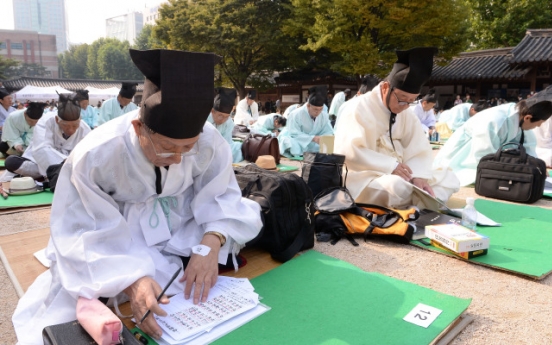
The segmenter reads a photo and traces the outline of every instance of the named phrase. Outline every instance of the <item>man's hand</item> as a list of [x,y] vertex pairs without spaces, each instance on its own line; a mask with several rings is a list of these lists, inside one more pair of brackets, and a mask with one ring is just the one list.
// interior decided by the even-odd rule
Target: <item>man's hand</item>
[[251,125],[252,125],[257,121],[255,120],[250,120],[249,123]]
[[313,136],[315,137],[311,140],[314,142],[318,144],[319,144],[320,138],[320,136]]
[[399,163],[395,169],[391,174],[396,175],[404,179],[405,181],[410,182],[412,179],[412,171],[407,165],[403,163]]
[[193,301],[194,304],[198,304],[200,300],[204,302],[206,301],[210,290],[216,283],[218,276],[218,258],[221,245],[220,239],[216,236],[211,234],[207,234],[202,239],[201,244],[209,246],[212,250],[205,256],[197,254],[192,254],[184,275],[180,282],[186,282],[184,292],[185,299],[189,299],[192,289],[195,283]]
[[[132,311],[135,318],[138,323],[148,309],[149,310],[157,315],[166,316],[166,312],[160,307],[157,301],[157,297],[162,291],[162,289],[154,279],[149,277],[142,277],[124,290],[124,291],[129,297]],[[163,332],[152,315],[149,315],[139,326],[145,333],[159,340]],[[160,299],[159,303],[165,304],[169,304],[169,298],[165,295]]]
[[418,178],[413,178],[412,180],[412,184],[427,192],[431,195],[435,197],[434,191],[433,190],[428,183],[426,179]]
[[17,152],[22,153],[24,153],[25,149],[24,149],[23,145],[16,145],[14,148]]

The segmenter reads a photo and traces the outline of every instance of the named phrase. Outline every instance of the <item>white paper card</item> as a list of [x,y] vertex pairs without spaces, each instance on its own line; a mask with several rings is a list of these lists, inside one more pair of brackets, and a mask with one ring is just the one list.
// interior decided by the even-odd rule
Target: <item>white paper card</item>
[[410,311],[403,319],[404,320],[413,324],[426,328],[441,314],[442,310],[420,303]]
[[44,266],[48,268],[50,267],[51,262],[46,256],[46,248],[45,248],[38,251],[33,254],[36,259]]

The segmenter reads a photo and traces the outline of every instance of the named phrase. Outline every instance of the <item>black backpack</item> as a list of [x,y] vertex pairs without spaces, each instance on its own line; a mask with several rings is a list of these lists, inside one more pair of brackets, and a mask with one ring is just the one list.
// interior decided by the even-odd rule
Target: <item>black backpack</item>
[[313,248],[314,244],[314,211],[312,193],[302,178],[295,174],[274,172],[259,168],[254,163],[241,168],[233,168],[243,196],[259,203],[261,207],[261,215],[263,219],[263,227],[258,236],[246,244],[246,246],[257,246],[268,251],[275,260],[286,262],[301,250]]

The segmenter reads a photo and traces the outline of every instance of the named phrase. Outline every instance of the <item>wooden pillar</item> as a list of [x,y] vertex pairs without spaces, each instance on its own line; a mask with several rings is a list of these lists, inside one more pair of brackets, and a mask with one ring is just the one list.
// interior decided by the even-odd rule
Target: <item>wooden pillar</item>
[[535,92],[536,92],[536,77],[537,71],[536,66],[533,66],[530,72],[529,73],[529,77],[531,85],[530,87],[530,91]]

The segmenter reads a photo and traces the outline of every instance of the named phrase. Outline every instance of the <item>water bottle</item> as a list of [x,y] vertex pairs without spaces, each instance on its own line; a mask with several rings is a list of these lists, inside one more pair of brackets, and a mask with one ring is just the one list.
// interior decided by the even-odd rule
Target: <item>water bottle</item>
[[469,196],[466,200],[466,205],[463,210],[462,214],[462,218],[461,225],[471,230],[476,231],[476,226],[477,212],[474,206],[474,198],[470,197]]

